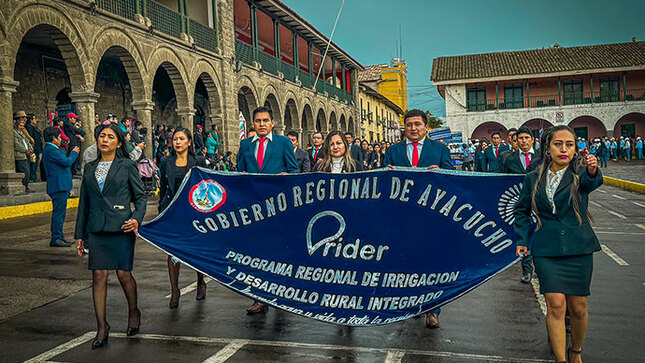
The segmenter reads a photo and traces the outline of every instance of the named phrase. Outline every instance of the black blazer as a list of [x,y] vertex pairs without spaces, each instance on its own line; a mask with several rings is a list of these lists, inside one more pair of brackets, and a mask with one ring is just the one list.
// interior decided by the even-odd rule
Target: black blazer
[[531,193],[537,180],[537,170],[532,171],[525,176],[519,199],[516,205],[514,214],[515,218],[513,225],[516,235],[518,246],[529,246],[529,239],[532,232],[533,247],[529,247],[533,256],[570,256],[587,254],[601,250],[599,242],[587,218],[588,200],[589,194],[603,183],[603,178],[599,168],[594,178],[588,175],[587,168],[583,166],[580,174],[579,185],[579,207],[582,220],[582,225],[578,221],[570,201],[569,187],[573,181],[573,174],[570,169],[566,171],[554,195],[554,202],[557,212],[553,214],[551,205],[546,194],[546,178],[538,187],[536,198],[537,207],[542,223],[541,229],[533,232],[536,227],[531,218]]
[[[161,162],[159,163],[160,177],[159,204],[158,211],[160,213],[168,206],[174,197],[180,185],[175,185],[176,163],[176,155],[171,155],[161,159]],[[201,167],[207,167],[205,159],[199,156],[194,156],[189,153],[187,157],[187,167],[190,169],[196,166]]]
[[485,171],[492,172],[496,172],[498,168],[498,164],[501,159],[503,152],[510,149],[509,145],[501,144],[498,150],[498,155],[496,158],[494,151],[496,146],[491,145],[486,149],[484,153],[486,165],[487,165]]
[[300,148],[296,148],[295,151],[295,156],[297,164],[298,164],[299,172],[302,173],[310,172],[312,163],[311,164],[311,159],[307,152]]
[[535,169],[541,163],[541,159],[538,152],[534,152],[530,162],[528,168],[524,169],[524,167],[520,159],[524,157],[520,150],[509,153],[503,156],[503,160],[499,163],[497,171],[499,173],[521,174],[525,174]]
[[364,155],[361,147],[351,143],[350,147],[350,151],[351,155],[358,163],[362,165],[364,161]]
[[324,157],[323,147],[321,146],[318,152],[317,157],[318,158],[314,159],[314,148],[312,147],[308,148],[305,150],[307,153],[309,157],[312,170],[313,171],[314,171],[314,167],[318,160],[322,160]]
[[[368,157],[367,163],[368,167],[372,166],[372,169],[375,169],[384,167],[385,165],[384,161],[385,157],[384,153],[381,153],[371,152]],[[380,161],[380,165],[378,165],[379,163]],[[380,155],[380,160],[379,158]]]
[[[146,212],[147,199],[141,179],[135,162],[125,158],[115,158],[104,183],[103,191],[101,191],[95,177],[95,172],[98,165],[98,159],[85,165],[81,187],[78,211],[75,230],[75,239],[82,239],[87,240],[89,232],[120,232],[122,226],[126,220],[135,219],[141,224]],[[131,203],[134,203],[135,210],[131,211]]]
[[[314,167],[313,171],[327,172],[331,172],[331,170],[318,170],[318,166],[319,167],[322,165],[323,159],[319,157],[318,161]],[[352,160],[354,164],[355,168],[355,172],[364,171],[364,169],[363,165],[355,160]],[[347,169],[345,164],[342,168],[342,173],[347,173]]]

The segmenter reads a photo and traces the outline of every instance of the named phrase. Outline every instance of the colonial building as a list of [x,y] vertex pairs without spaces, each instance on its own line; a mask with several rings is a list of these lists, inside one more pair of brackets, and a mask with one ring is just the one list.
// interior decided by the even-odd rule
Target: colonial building
[[400,124],[400,118],[403,113],[402,109],[393,102],[363,82],[359,82],[359,88],[360,128],[360,132],[357,137],[367,140],[371,143],[383,141],[396,142],[400,140],[401,131]]
[[586,138],[627,135],[631,137],[645,134],[645,42],[634,41],[627,43],[517,51],[434,58],[431,79],[445,101],[447,126],[472,138],[488,137],[494,131],[505,133],[508,128],[524,126],[537,130],[561,124],[572,126],[578,136]]
[[[0,144],[0,192],[5,193],[22,190],[19,183],[20,175],[14,173],[12,126],[12,112],[21,109],[36,115],[44,128],[50,111],[77,112],[89,134],[84,146],[93,143],[93,120],[96,112],[103,120],[108,112],[139,119],[149,130],[153,124],[180,125],[193,129],[198,124],[219,126],[223,149],[236,152],[239,142],[238,116],[240,111],[248,121],[255,106],[263,105],[273,109],[277,133],[295,130],[301,134],[305,146],[314,130],[326,132],[334,129],[358,131],[357,84],[356,72],[363,66],[333,42],[323,60],[328,38],[279,0],[5,0],[0,2]],[[147,137],[148,145],[152,145],[150,132]],[[149,146],[145,154],[152,155]]]
[[407,70],[407,65],[406,61],[398,58],[393,58],[390,64],[383,64],[366,66],[364,71],[359,72],[359,81],[372,88],[382,95],[386,97],[395,104],[404,112],[400,114],[400,124],[403,125],[403,114],[408,111],[409,106]]

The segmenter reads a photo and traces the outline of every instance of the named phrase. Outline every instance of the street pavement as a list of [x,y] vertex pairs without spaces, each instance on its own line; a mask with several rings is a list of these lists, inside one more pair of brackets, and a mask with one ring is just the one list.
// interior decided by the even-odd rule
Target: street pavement
[[606,168],[601,168],[604,175],[620,179],[641,183],[645,183],[645,160],[637,160],[633,159],[629,161],[621,160],[615,161],[609,160]]
[[[0,362],[43,361],[66,362],[203,362],[247,362],[252,361],[315,362],[546,362],[552,358],[544,324],[544,302],[536,293],[537,285],[520,284],[520,265],[512,267],[464,297],[442,308],[440,329],[430,330],[423,327],[423,319],[413,319],[381,327],[353,328],[335,326],[271,309],[264,315],[248,317],[245,312],[251,301],[213,282],[209,282],[207,299],[195,301],[195,273],[188,268],[181,268],[180,285],[186,291],[177,310],[168,310],[169,286],[165,254],[143,241],[137,241],[134,274],[138,282],[140,308],[142,312],[141,334],[133,338],[124,337],[127,321],[127,305],[115,274],[110,274],[108,290],[108,320],[112,328],[108,346],[92,351],[89,345],[96,332],[87,259],[76,256],[74,248],[48,248],[49,214],[0,221]],[[584,362],[643,362],[642,327],[645,318],[645,196],[604,185],[591,196],[591,210],[604,252],[596,253],[591,296],[589,300],[590,322],[583,354]],[[65,227],[66,236],[71,240],[76,210],[70,210]],[[150,200],[148,220],[156,215],[156,200]]]

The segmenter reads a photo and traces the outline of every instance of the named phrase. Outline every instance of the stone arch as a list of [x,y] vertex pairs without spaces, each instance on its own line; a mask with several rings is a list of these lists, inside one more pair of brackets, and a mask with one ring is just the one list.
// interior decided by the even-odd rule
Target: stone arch
[[238,90],[237,96],[238,100],[238,112],[241,111],[246,121],[247,127],[251,124],[252,120],[252,113],[254,109],[258,107],[258,103],[255,92],[249,87],[243,84]]
[[272,111],[273,117],[274,122],[275,120],[276,126],[276,130],[279,134],[281,130],[284,131],[284,121],[282,117],[282,112],[280,108],[280,104],[276,95],[272,93],[268,93],[263,104],[264,107],[268,108]]
[[223,115],[222,107],[221,84],[215,70],[211,64],[205,60],[201,59],[192,67],[190,74],[190,84],[192,85],[191,90],[190,99],[195,99],[198,82],[201,80],[206,89],[208,103],[209,105],[208,115],[205,115],[210,118],[211,123],[216,125],[221,129],[223,126],[222,113]]
[[326,114],[324,108],[320,107],[322,108],[319,108],[316,114],[315,125],[314,130],[326,133],[328,132]]
[[525,122],[520,126],[522,127],[526,127],[532,130],[544,130],[549,128],[553,126],[553,124],[549,121],[545,119],[539,118],[534,118]]
[[351,134],[356,134],[356,130],[355,128],[353,116],[349,116],[348,119],[348,127],[347,131],[353,133]]
[[303,129],[299,122],[298,113],[296,102],[294,98],[289,98],[286,103],[284,110],[284,121],[285,131],[299,130]]
[[91,63],[86,53],[87,45],[75,21],[63,10],[45,3],[28,3],[11,15],[12,22],[6,27],[12,31],[7,38],[5,52],[8,56],[6,60],[7,64],[0,67],[3,72],[2,77],[13,79],[14,75],[16,58],[22,41],[29,31],[37,28],[45,32],[54,42],[58,48],[65,63],[73,92],[91,91],[94,87],[87,79],[88,75],[93,73],[88,69]]
[[[622,116],[618,119],[614,125],[613,130],[613,136],[615,137],[626,136],[630,136],[632,139],[636,136],[641,136],[641,138],[645,136],[645,114],[638,112],[633,112]],[[623,128],[626,132],[622,133]]]
[[345,114],[341,114],[339,121],[339,130],[343,132],[346,132],[347,130],[346,119]]
[[607,130],[605,126],[602,121],[597,118],[592,116],[584,115],[575,118],[567,125],[573,129],[577,136],[584,137],[587,141],[591,138],[600,137],[607,137]]
[[302,108],[301,125],[304,133],[305,129],[307,131],[314,131],[315,127],[313,112],[312,108],[309,103],[305,103]]
[[96,82],[96,75],[103,56],[109,52],[120,59],[126,71],[131,86],[133,97],[133,101],[142,101],[150,98],[152,84],[144,82],[144,76],[148,74],[148,70],[140,46],[124,31],[114,26],[110,26],[100,30],[97,36],[93,41],[93,50],[92,59],[94,62],[92,66],[93,71],[91,75],[92,84]]
[[339,131],[338,123],[335,111],[333,110],[332,110],[329,117],[329,130],[332,131]]
[[173,86],[177,102],[178,109],[185,111],[192,111],[192,99],[189,100],[187,86],[188,77],[186,76],[185,65],[175,51],[165,46],[161,46],[153,53],[148,62],[149,75],[150,79],[150,84],[152,84],[154,79],[155,74],[158,68],[161,67],[167,72]]
[[501,133],[502,140],[506,140],[507,136],[507,128],[503,125],[497,122],[490,121],[484,122],[477,126],[474,130],[471,135],[471,139],[480,139],[485,138],[490,140],[492,133],[497,132]]

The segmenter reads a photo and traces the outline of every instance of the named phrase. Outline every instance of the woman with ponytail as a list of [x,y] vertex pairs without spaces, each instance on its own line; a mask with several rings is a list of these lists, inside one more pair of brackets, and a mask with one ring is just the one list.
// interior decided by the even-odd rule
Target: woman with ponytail
[[[587,298],[590,294],[590,286],[593,268],[593,253],[601,249],[590,223],[591,217],[588,212],[589,194],[601,185],[603,180],[595,156],[588,154],[580,155],[573,130],[566,126],[556,126],[546,132],[542,141],[543,158],[540,166],[525,177],[521,194],[516,206],[514,227],[517,238],[517,255],[532,253],[540,285],[540,292],[544,295],[547,306],[546,327],[556,361],[581,362],[581,353],[588,322]],[[571,347],[566,349],[565,314],[568,308],[570,314],[571,336]]]

